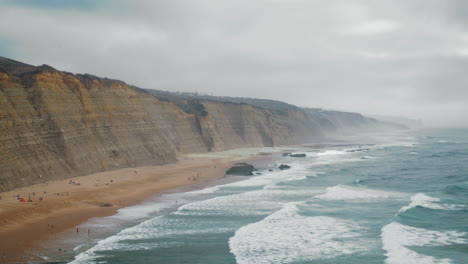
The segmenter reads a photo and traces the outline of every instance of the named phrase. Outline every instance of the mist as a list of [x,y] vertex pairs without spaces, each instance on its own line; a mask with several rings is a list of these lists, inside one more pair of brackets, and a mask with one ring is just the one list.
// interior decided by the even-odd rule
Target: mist
[[197,0],[189,1],[121,1],[6,1],[0,2],[0,55],[35,65],[48,64],[60,70],[91,74],[118,79],[143,88],[242,97],[253,97],[279,100],[300,106],[359,112],[368,115],[403,116],[422,120],[427,126],[467,126],[468,98],[466,71],[468,64],[467,2],[461,0],[439,1],[434,0],[396,1],[345,0],[331,1],[270,0],[232,1]]

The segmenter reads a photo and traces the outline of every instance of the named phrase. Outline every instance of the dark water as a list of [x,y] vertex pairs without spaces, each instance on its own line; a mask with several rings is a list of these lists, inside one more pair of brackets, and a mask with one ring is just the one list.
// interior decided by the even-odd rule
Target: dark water
[[[430,130],[368,136],[363,138],[348,138],[338,144],[321,147],[305,147],[297,151],[308,154],[306,158],[286,158],[279,162],[291,165],[292,169],[285,171],[264,169],[263,174],[246,180],[217,186],[195,192],[168,194],[158,203],[149,203],[121,211],[119,217],[105,219],[105,226],[111,226],[107,238],[89,242],[75,249],[75,263],[354,263],[358,264],[369,263],[468,263],[468,129]],[[111,221],[132,223],[126,225],[112,224]],[[137,215],[149,210],[149,214]]]

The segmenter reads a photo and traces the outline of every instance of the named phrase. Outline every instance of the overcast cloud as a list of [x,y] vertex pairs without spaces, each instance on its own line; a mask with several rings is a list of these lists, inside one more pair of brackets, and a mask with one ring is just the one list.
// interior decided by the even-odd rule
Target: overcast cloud
[[355,1],[345,0],[328,1],[318,0],[240,0],[232,1],[210,0],[141,0],[137,1],[107,0],[96,1],[84,0],[32,0],[16,1],[0,0],[0,55],[37,65],[48,64],[58,69],[78,73],[87,73],[118,79],[141,87],[175,91],[196,91],[207,94],[264,98],[280,100],[301,106],[353,111],[369,114],[405,116],[422,119],[427,125],[449,125],[468,126],[468,1],[462,0],[359,0]]

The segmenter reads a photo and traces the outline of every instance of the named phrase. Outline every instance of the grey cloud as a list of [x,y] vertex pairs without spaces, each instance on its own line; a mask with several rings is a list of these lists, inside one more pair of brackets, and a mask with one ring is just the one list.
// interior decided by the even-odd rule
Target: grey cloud
[[133,1],[113,0],[110,5],[95,12],[58,11],[52,12],[22,7],[4,6],[0,9],[0,37],[3,43],[15,43],[15,59],[35,64],[47,63],[60,69],[81,73],[86,72],[118,79],[143,87],[179,91],[195,91],[218,95],[245,96],[276,99],[303,106],[321,107],[375,114],[407,115],[416,118],[423,118],[429,125],[468,125],[461,114],[454,117],[457,111],[468,112],[467,79],[463,76],[468,62],[468,34],[466,30],[466,1],[459,0],[441,1],[434,0],[396,1],[347,0],[329,1],[273,0],[235,1],[195,0],[153,1],[147,0]]

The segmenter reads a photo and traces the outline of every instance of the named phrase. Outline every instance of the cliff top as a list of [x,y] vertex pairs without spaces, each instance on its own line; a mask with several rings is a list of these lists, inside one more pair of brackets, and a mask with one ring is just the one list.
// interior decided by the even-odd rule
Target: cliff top
[[27,75],[30,74],[34,74],[46,71],[53,71],[62,73],[72,75],[81,80],[82,81],[90,81],[97,80],[104,83],[114,82],[122,84],[126,84],[125,82],[118,80],[106,78],[102,78],[97,76],[85,73],[86,74],[75,74],[68,72],[64,71],[60,71],[46,64],[38,66],[31,65],[4,57],[0,55],[0,72],[4,72],[11,76],[19,79],[23,83],[29,81]]
[[175,104],[179,104],[183,101],[198,101],[202,100],[213,101],[222,103],[245,104],[258,108],[266,109],[274,113],[279,114],[285,114],[289,111],[298,109],[298,107],[284,102],[274,100],[243,97],[216,96],[205,95],[201,95],[196,93],[187,93],[164,91],[152,89],[146,89],[146,91],[158,98],[175,103]]
[[[240,104],[246,104],[256,108],[265,109],[279,115],[286,115],[290,111],[295,111],[299,109],[303,109],[310,114],[317,114],[326,112],[327,114],[344,113],[350,116],[365,118],[372,122],[376,122],[376,119],[365,117],[360,114],[356,113],[325,110],[312,108],[300,108],[294,105],[279,101],[267,99],[262,99],[243,97],[215,96],[198,94],[199,93],[188,93],[174,92],[150,89],[144,89],[134,86],[128,86],[139,92],[154,96],[161,100],[173,103],[186,112],[202,117],[207,115],[207,114],[201,101],[211,101],[223,103]],[[127,85],[125,82],[119,80],[104,78],[89,74],[75,74],[58,70],[48,65],[35,66],[0,56],[0,72],[4,72],[13,77],[19,82],[24,84],[31,83],[31,75],[45,71],[54,71],[72,75],[84,83],[97,80],[104,84],[117,83]]]
[[24,63],[7,58],[0,56],[0,70],[7,73],[12,76],[18,76],[23,74],[26,73],[35,71],[37,67]]

